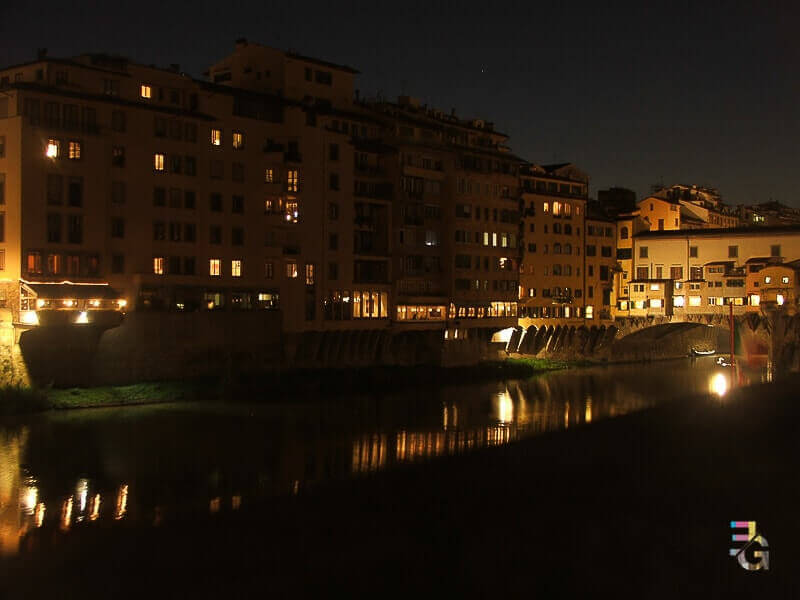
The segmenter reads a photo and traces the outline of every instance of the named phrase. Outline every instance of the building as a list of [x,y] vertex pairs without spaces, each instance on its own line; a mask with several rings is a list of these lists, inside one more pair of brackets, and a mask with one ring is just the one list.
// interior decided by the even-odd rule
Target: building
[[520,324],[525,327],[567,323],[578,324],[590,316],[585,313],[586,300],[585,254],[582,250],[585,238],[585,212],[588,190],[588,176],[571,163],[546,166],[528,165],[523,167],[520,177],[521,183],[522,235],[522,263],[520,269]]
[[207,82],[183,74],[177,65],[162,69],[114,56],[91,53],[64,60],[40,54],[33,62],[0,70],[0,202],[0,262],[5,300],[15,322],[34,324],[53,312],[75,322],[92,322],[104,311],[145,310],[281,310],[284,330],[295,332],[347,328],[425,327],[462,332],[472,327],[504,328],[516,324],[519,274],[519,158],[510,153],[507,136],[485,121],[458,119],[404,97],[395,102],[360,99],[354,91],[356,69],[240,40],[231,54],[209,67]]
[[715,189],[677,184],[670,187],[654,186],[654,193],[640,201],[638,205],[642,216],[648,223],[651,231],[659,231],[683,229],[725,228],[732,228],[740,225],[740,219],[737,211],[723,203],[719,194]]
[[737,315],[764,304],[762,298],[777,304],[793,304],[797,297],[794,287],[798,283],[794,270],[800,255],[800,226],[711,229],[680,231],[645,231],[634,236],[632,246],[634,276],[629,282],[629,299],[619,299],[617,316],[683,316],[717,314],[727,314],[731,303]]
[[587,319],[594,319],[598,321],[611,321],[617,301],[614,284],[617,273],[621,271],[617,258],[617,224],[615,218],[606,214],[598,202],[589,202],[586,208],[584,265],[585,275],[585,315]]
[[759,225],[774,226],[783,225],[800,224],[800,210],[787,206],[776,201],[771,201],[753,205],[740,205],[737,208],[741,222],[745,225]]

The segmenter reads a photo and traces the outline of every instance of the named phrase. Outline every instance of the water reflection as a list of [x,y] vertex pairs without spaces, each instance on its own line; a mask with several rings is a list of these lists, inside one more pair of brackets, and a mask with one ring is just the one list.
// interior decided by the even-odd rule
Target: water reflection
[[176,515],[211,514],[239,510],[243,503],[278,495],[298,494],[319,482],[373,473],[403,463],[413,463],[508,443],[543,432],[565,429],[636,411],[678,396],[706,392],[722,398],[732,386],[763,378],[761,371],[740,371],[735,375],[710,360],[555,372],[528,380],[442,388],[294,405],[182,405],[126,408],[38,415],[16,430],[0,428],[0,555],[8,556],[35,545],[54,538],[36,533],[49,530],[71,535],[75,529],[127,519],[143,526],[157,525]]

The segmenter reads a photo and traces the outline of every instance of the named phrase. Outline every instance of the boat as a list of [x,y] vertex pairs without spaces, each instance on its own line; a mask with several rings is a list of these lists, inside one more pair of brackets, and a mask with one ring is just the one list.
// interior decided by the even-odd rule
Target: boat
[[699,350],[695,348],[692,348],[692,355],[697,356],[707,356],[712,355],[716,353],[716,349],[708,350]]

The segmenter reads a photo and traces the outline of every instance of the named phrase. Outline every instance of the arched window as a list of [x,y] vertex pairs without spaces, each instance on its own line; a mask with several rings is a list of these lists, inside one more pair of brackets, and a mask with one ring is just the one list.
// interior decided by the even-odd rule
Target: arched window
[[572,249],[571,244],[567,243],[564,245],[563,252],[563,253],[568,255],[572,254]]
[[555,243],[553,246],[553,253],[556,254],[561,254],[561,249],[562,251],[561,244],[559,243]]
[[622,227],[620,231],[620,238],[623,239],[628,239],[629,235],[627,227]]

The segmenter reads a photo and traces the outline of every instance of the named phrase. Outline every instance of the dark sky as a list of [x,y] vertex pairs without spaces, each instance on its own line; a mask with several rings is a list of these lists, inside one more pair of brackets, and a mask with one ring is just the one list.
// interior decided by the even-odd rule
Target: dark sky
[[367,96],[379,91],[389,98],[405,92],[446,111],[455,106],[459,116],[494,121],[497,128],[511,135],[511,147],[521,156],[538,163],[573,161],[591,176],[592,192],[613,185],[627,186],[644,195],[652,183],[694,183],[717,187],[730,204],[774,199],[800,207],[800,157],[800,99],[798,9],[793,3],[751,2],[591,2],[506,3],[495,1],[409,2],[218,2],[57,2],[3,2],[0,12],[0,65],[32,60],[36,47],[47,47],[51,55],[66,56],[88,50],[125,54],[142,63],[180,63],[183,70],[199,77],[206,66],[230,51],[238,37],[350,65],[362,71],[356,86]]

